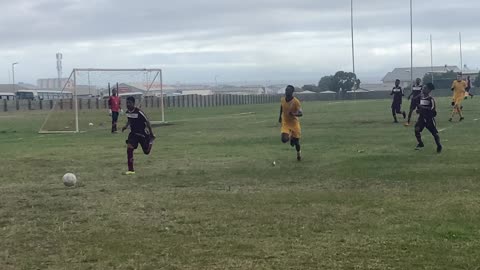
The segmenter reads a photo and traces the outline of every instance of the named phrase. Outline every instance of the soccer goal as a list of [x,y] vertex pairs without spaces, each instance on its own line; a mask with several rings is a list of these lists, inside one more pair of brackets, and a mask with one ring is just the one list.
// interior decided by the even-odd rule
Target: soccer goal
[[[61,90],[63,97],[67,96],[71,98],[43,100],[46,105],[52,107],[38,133],[76,133],[95,129],[110,128],[111,122],[108,113],[108,101],[115,88],[121,99],[121,107],[126,112],[126,97],[133,96],[136,100],[136,106],[143,110],[153,124],[160,124],[165,123],[164,99],[162,69],[89,69],[76,68],[72,72]],[[121,127],[126,120],[125,116],[121,115],[117,124]]]

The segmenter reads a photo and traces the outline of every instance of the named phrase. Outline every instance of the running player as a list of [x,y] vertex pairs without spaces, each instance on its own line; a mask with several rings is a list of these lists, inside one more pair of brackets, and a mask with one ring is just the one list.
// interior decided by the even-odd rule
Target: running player
[[138,146],[140,144],[145,155],[149,155],[151,151],[155,137],[149,121],[145,113],[135,106],[135,98],[131,96],[127,98],[127,113],[126,113],[128,120],[126,126],[122,128],[122,132],[129,128],[129,126],[131,131],[126,141],[127,145],[128,171],[124,174],[131,175],[135,174],[134,165],[133,152]]
[[393,101],[391,106],[393,118],[394,118],[394,123],[398,123],[398,122],[396,114],[401,114],[405,120],[406,116],[406,115],[405,111],[401,111],[402,99],[404,95],[404,93],[402,87],[400,87],[400,80],[397,79],[395,82],[395,88],[394,86],[390,95],[393,95]]
[[430,131],[434,138],[437,146],[437,152],[441,153],[443,148],[440,142],[440,138],[438,134],[439,133],[436,127],[436,123],[435,118],[437,114],[436,109],[436,103],[434,99],[430,94],[435,88],[432,83],[429,83],[423,87],[423,90],[419,100],[418,110],[419,116],[417,122],[415,126],[415,134],[418,144],[415,150],[420,150],[424,148],[424,144],[421,137],[421,132],[426,128]]
[[410,101],[410,106],[409,110],[408,119],[406,123],[405,122],[405,126],[409,126],[411,122],[411,117],[414,110],[416,110],[417,106],[418,106],[419,98],[416,97],[419,97],[421,95],[423,87],[422,82],[423,81],[419,78],[417,78],[415,84],[412,88],[412,90],[408,98]]
[[469,96],[472,98],[474,97],[473,93],[471,91],[472,87],[472,83],[470,77],[471,76],[467,76],[467,80],[466,81],[467,85],[465,99]]
[[297,154],[297,160],[302,161],[300,141],[301,135],[301,127],[298,118],[303,116],[303,113],[301,109],[301,103],[297,98],[293,96],[295,89],[292,85],[287,85],[285,92],[285,97],[282,97],[281,102],[279,121],[282,125],[281,130],[281,140],[284,144],[290,141],[291,146],[296,148]]
[[458,113],[460,117],[460,121],[463,121],[464,119],[462,111],[462,103],[465,97],[465,91],[467,87],[467,83],[463,80],[462,81],[462,76],[460,72],[457,76],[457,80],[454,81],[452,85],[451,89],[454,93],[453,97],[453,101],[452,103],[454,107],[452,113],[451,118],[449,119],[450,123],[457,112]]

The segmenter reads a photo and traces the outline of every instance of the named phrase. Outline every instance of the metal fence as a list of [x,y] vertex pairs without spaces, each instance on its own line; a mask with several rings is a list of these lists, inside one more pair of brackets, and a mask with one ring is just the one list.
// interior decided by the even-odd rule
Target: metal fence
[[[282,95],[228,95],[192,95],[172,96],[164,97],[164,102],[165,108],[211,107],[256,104],[278,103]],[[72,98],[67,100],[41,100],[37,101],[29,100],[0,100],[0,112],[22,111],[45,110],[50,110],[55,106],[55,110],[70,110],[74,109],[74,102]],[[302,101],[319,101],[377,99],[391,99],[390,91],[374,91],[368,92],[347,93],[343,95],[332,93],[299,94],[295,95]],[[78,101],[79,110],[108,109],[108,101],[90,98],[79,98]],[[161,97],[144,97],[141,102],[143,108],[161,108]],[[434,96],[448,96],[453,95],[449,89],[434,90]],[[122,100],[122,104],[126,104],[125,100]]]

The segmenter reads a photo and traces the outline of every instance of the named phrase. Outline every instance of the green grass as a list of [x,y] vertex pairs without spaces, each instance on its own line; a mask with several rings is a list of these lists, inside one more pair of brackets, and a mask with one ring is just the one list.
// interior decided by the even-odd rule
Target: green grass
[[[98,123],[108,123],[106,112],[82,113],[82,121],[96,123],[88,132],[74,135],[36,135],[45,115],[40,113],[0,114],[0,269],[336,269],[480,269],[480,188],[478,167],[480,122],[473,120],[480,117],[479,101],[475,99],[464,102],[466,121],[462,123],[447,123],[450,108],[447,99],[441,99],[438,123],[445,149],[441,155],[436,154],[433,140],[428,131],[424,132],[425,150],[418,152],[413,150],[416,143],[412,127],[391,124],[389,101],[315,102],[303,104],[305,116],[302,120],[304,162],[296,162],[294,149],[281,143],[277,124],[279,104],[167,111],[167,118],[175,125],[155,128],[158,138],[150,157],[136,151],[136,176],[128,177],[120,175],[126,168],[125,134],[112,135]],[[77,188],[65,188],[60,179],[65,172],[74,172],[81,182]]]

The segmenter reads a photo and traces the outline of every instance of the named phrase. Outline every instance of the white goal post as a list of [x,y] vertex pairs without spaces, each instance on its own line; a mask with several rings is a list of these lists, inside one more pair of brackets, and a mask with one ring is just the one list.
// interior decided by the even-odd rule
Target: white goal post
[[[64,83],[61,93],[66,93],[72,97],[68,99],[57,99],[49,101],[52,107],[39,132],[43,134],[54,133],[76,133],[86,131],[93,128],[108,126],[108,118],[103,114],[99,114],[99,109],[106,109],[107,100],[114,88],[121,98],[125,98],[131,95],[137,99],[136,105],[146,111],[150,121],[156,124],[160,123],[165,123],[165,112],[164,108],[165,102],[163,88],[163,80],[162,69],[152,68],[130,69],[86,68],[74,68],[67,79],[61,79]],[[85,109],[85,101],[88,105],[88,109]],[[152,105],[156,99],[156,107]],[[122,101],[123,109],[126,102]],[[143,109],[144,100],[146,105]],[[152,100],[150,102],[144,99]]]

